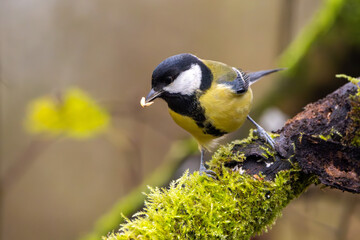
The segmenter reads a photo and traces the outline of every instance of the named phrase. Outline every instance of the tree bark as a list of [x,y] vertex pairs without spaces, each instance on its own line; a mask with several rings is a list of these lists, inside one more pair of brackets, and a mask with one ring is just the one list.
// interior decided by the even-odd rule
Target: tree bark
[[291,119],[287,121],[283,128],[277,131],[278,137],[275,138],[276,144],[276,149],[269,155],[269,149],[260,146],[264,145],[263,141],[259,139],[249,144],[236,145],[232,148],[234,153],[241,152],[245,154],[246,158],[245,162],[241,162],[232,161],[226,164],[227,167],[245,170],[249,174],[255,175],[260,172],[266,175],[266,179],[273,179],[280,170],[290,169],[294,163],[297,163],[305,174],[316,175],[322,184],[345,191],[356,193],[360,193],[360,149],[356,143],[360,133],[359,122],[360,103],[357,95],[358,87],[352,83],[348,83],[319,101],[307,105],[304,110]]

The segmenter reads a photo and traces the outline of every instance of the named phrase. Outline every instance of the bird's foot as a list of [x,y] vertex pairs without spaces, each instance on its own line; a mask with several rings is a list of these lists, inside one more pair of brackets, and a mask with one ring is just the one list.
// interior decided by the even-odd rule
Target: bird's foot
[[273,150],[275,150],[275,144],[276,144],[275,142],[269,134],[262,128],[259,128],[255,130],[254,133],[255,134],[260,138],[262,139],[270,145]]
[[203,175],[201,176],[205,175],[211,178],[216,179],[217,179],[217,175],[214,171],[206,169],[207,168],[203,165],[201,165],[199,171],[200,175]]

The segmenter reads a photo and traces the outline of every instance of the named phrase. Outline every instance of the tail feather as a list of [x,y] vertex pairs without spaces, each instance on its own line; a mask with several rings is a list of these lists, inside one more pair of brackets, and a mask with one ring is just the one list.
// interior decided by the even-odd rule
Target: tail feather
[[248,77],[249,75],[250,80],[250,84],[254,83],[255,82],[262,77],[269,74],[280,71],[286,69],[284,68],[280,68],[278,69],[265,70],[261,71],[247,73]]

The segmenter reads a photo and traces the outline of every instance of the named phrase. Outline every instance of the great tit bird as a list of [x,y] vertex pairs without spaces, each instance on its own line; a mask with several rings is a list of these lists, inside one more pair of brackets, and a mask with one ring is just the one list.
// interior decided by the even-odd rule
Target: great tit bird
[[205,168],[204,157],[205,150],[211,150],[216,143],[216,139],[236,130],[242,125],[247,118],[256,126],[258,135],[262,138],[274,148],[275,143],[262,127],[257,124],[249,115],[253,97],[250,85],[263,76],[281,70],[277,69],[246,73],[240,69],[232,67],[220,62],[201,59],[192,54],[184,53],[167,58],[156,67],[152,75],[152,88],[146,98],[142,98],[141,103],[143,107],[151,105],[153,100],[157,98],[161,98],[167,102],[170,115],[176,123],[191,134],[197,141],[201,150],[200,173],[214,174]]

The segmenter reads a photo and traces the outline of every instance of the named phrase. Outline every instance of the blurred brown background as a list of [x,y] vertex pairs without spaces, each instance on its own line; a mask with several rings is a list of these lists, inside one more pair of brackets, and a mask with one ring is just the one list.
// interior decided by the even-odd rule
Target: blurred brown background
[[[139,99],[149,91],[152,69],[166,57],[183,52],[190,52],[202,58],[217,60],[248,70],[257,70],[277,67],[277,58],[286,45],[312,17],[322,2],[318,0],[304,0],[292,1],[291,22],[284,22],[284,8],[289,1],[284,0],[222,1],[198,0],[173,1],[155,0],[151,1],[69,0],[1,0],[0,5],[0,26],[1,150],[1,176],[5,176],[10,167],[25,156],[34,160],[2,195],[1,239],[76,239],[91,230],[94,222],[117,201],[154,170],[162,161],[172,142],[189,136],[173,122],[167,112],[165,102],[157,101],[150,109],[140,109]],[[37,143],[37,151],[27,152],[36,137],[28,134],[23,127],[26,105],[30,100],[39,96],[64,90],[71,86],[77,86],[88,92],[113,114],[112,131],[99,137],[83,141],[60,139],[49,144]],[[359,235],[359,206],[350,203],[360,200],[356,196],[333,190],[322,191],[315,187],[288,206],[283,216],[264,239],[338,239],[339,226],[346,223],[346,239],[356,239]],[[254,86],[255,101],[259,100],[273,82],[270,78]]]

